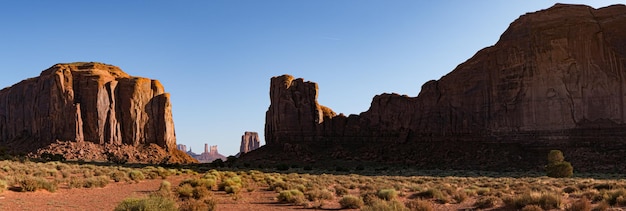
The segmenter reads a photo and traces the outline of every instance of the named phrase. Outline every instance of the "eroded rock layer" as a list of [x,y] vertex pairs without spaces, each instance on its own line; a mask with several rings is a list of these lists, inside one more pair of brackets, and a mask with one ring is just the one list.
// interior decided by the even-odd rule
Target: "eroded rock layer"
[[[558,4],[548,9],[523,15],[509,26],[495,45],[481,50],[440,80],[426,82],[417,98],[388,93],[375,96],[369,110],[358,115],[345,116],[337,114],[317,103],[317,84],[286,75],[272,78],[270,88],[271,103],[266,116],[266,143],[271,148],[285,150],[299,149],[301,156],[316,161],[316,145],[332,147],[353,143],[351,149],[329,154],[334,157],[362,160],[378,159],[385,161],[432,164],[439,161],[442,167],[476,166],[483,162],[511,161],[524,168],[533,168],[543,165],[548,149],[562,149],[583,169],[594,169],[589,163],[594,159],[601,161],[625,150],[626,112],[626,5],[617,5],[596,9],[582,5]],[[371,148],[381,142],[389,149]],[[383,155],[383,151],[394,154]],[[613,167],[623,169],[624,165]]]
[[158,80],[130,76],[117,67],[99,63],[71,63],[69,64],[57,64],[44,71],[37,77],[28,79],[0,91],[0,143],[12,147],[14,151],[34,152],[39,148],[58,142],[89,142],[99,145],[119,146],[123,145],[136,146],[153,144],[167,151],[175,150],[176,141],[169,97]]

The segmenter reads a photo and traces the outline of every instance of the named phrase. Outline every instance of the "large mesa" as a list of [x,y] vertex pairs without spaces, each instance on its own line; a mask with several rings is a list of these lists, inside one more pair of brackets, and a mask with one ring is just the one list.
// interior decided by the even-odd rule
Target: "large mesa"
[[[549,149],[562,149],[579,170],[609,170],[607,165],[625,158],[623,152],[626,141],[623,137],[626,125],[626,5],[617,5],[596,9],[582,5],[557,4],[551,8],[523,15],[511,24],[495,45],[481,50],[441,79],[427,82],[417,97],[386,94],[375,96],[368,111],[346,117],[335,113],[317,103],[317,84],[287,75],[272,78],[270,88],[270,106],[266,115],[266,150],[279,150],[313,162],[328,157],[339,159],[400,163],[426,167],[499,169],[508,168],[541,169],[544,156]],[[626,163],[611,168],[626,169]],[[282,158],[266,154],[273,159]]]
[[157,162],[169,160],[171,162],[190,162],[190,158],[176,150],[176,141],[169,94],[165,92],[159,81],[140,77],[132,77],[115,66],[91,62],[77,62],[79,63],[57,64],[45,70],[37,77],[24,80],[0,91],[0,143],[12,151],[31,153],[57,153],[65,155],[68,159],[75,158],[94,160],[102,160],[105,154],[111,155],[117,154],[135,162]]

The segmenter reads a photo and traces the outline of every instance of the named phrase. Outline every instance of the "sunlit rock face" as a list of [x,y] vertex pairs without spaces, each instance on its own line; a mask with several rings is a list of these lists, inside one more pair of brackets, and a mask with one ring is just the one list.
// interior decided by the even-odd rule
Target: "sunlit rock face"
[[[38,77],[27,79],[0,91],[0,143],[7,145],[34,148],[57,142],[90,142],[99,145],[119,146],[124,145],[137,146],[154,144],[166,150],[175,149],[176,141],[169,94],[165,92],[159,81],[129,75],[117,67],[100,63],[70,63],[68,64],[57,64],[43,71]],[[35,149],[20,149],[29,152]]]
[[[521,16],[509,26],[495,45],[482,49],[471,58],[440,79],[426,82],[417,98],[393,94],[383,94],[375,96],[369,109],[361,114],[348,116],[338,115],[317,103],[317,84],[287,75],[271,78],[270,95],[271,104],[266,115],[266,145],[297,144],[308,142],[364,142],[419,143],[445,140],[460,143],[494,142],[541,143],[542,147],[563,148],[566,152],[573,143],[593,143],[597,141],[611,141],[609,145],[622,145],[626,123],[626,5],[617,5],[596,9],[582,5],[557,4],[550,8]],[[506,154],[518,160],[525,159],[534,165],[540,162],[523,153],[511,152]],[[521,147],[514,150],[535,151],[534,157],[547,149]],[[372,156],[348,155],[339,157],[360,158],[381,157],[372,152]],[[584,154],[604,154],[601,152],[581,152],[571,149],[571,153]],[[401,160],[392,156],[384,160]],[[407,158],[427,161],[420,156],[413,158]],[[467,154],[461,148],[459,154]],[[423,156],[434,156],[426,152]]]

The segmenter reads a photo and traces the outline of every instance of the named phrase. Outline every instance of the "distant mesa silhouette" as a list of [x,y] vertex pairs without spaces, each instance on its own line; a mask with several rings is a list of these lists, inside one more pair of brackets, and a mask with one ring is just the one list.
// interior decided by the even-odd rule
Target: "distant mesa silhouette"
[[218,159],[221,159],[222,161],[226,161],[226,157],[218,152],[218,146],[216,145],[210,146],[206,144],[205,143],[204,152],[197,154],[192,151],[191,146],[187,151],[187,146],[182,144],[178,144],[177,148],[182,151],[184,151],[190,156],[197,160],[201,163],[209,163],[214,161]]

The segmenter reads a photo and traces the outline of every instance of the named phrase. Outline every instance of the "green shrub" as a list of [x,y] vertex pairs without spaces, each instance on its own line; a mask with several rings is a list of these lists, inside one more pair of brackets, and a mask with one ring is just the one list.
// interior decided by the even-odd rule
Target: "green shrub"
[[377,196],[381,199],[383,199],[389,201],[394,200],[397,196],[398,194],[396,190],[394,189],[382,189],[377,192]]
[[342,209],[357,209],[361,208],[364,204],[363,200],[360,198],[356,196],[348,195],[346,195],[339,201],[339,205],[340,204]]
[[434,209],[428,201],[417,199],[412,199],[414,200],[409,200],[405,202],[405,205],[409,210],[414,211],[433,211]]
[[551,150],[549,154],[548,155],[548,165],[546,166],[546,170],[547,176],[556,178],[560,178],[571,177],[573,174],[573,168],[571,164],[571,163],[564,161],[564,158],[562,152],[558,150]]
[[573,168],[571,164],[572,163],[567,162],[563,161],[565,162],[556,163],[558,164],[548,165],[546,168],[547,176],[557,178],[561,178],[572,177],[573,175]]
[[306,200],[303,193],[301,191],[294,189],[290,189],[292,190],[286,190],[282,191],[279,193],[277,198],[280,203],[289,203],[299,205],[303,204],[307,201]]
[[118,211],[177,211],[176,204],[172,199],[156,196],[151,196],[147,198],[126,198],[113,210]]

